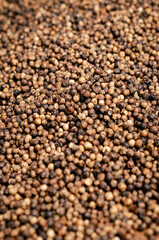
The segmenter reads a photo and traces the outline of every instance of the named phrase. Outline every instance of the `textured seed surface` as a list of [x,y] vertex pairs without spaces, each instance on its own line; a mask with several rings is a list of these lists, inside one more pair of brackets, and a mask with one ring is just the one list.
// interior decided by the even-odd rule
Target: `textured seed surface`
[[120,240],[159,240],[159,129],[159,0],[153,0],[51,0],[7,0],[0,0],[0,7],[0,239],[11,240]]

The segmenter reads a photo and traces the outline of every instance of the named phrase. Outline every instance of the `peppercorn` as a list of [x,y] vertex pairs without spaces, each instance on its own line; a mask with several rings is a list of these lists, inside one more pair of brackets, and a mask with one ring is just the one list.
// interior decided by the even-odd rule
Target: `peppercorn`
[[0,239],[15,239],[19,240],[28,239],[47,240],[94,239],[109,240],[158,239],[159,233],[159,206],[158,201],[159,197],[158,188],[159,129],[158,104],[159,99],[158,66],[159,6],[157,1],[134,0],[130,1],[89,0],[81,1],[77,0],[49,1],[44,0],[34,1],[10,1],[2,0],[0,6],[0,147],[0,195],[2,204],[0,204]]

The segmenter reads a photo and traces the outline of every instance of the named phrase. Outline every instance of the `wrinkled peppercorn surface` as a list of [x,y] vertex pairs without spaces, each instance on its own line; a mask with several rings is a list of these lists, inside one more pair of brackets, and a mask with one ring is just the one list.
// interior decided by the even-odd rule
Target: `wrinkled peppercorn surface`
[[159,0],[41,0],[37,1],[33,0],[0,0],[0,7],[0,239],[11,240],[92,240],[159,240],[159,130],[159,64]]

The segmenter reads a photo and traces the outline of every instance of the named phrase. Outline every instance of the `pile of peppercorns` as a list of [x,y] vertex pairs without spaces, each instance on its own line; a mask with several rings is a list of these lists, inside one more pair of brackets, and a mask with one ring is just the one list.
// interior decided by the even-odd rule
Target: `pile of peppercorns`
[[21,0],[2,0],[0,11],[0,239],[11,240],[122,240],[159,240],[159,233],[159,102],[159,1],[155,0],[44,0],[35,1]]

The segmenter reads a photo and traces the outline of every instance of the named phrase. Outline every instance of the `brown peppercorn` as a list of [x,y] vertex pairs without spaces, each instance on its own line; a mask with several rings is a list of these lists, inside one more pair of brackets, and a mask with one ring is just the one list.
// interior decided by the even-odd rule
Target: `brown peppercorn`
[[40,118],[36,118],[35,121],[36,126],[37,125],[41,125],[41,119]]
[[85,183],[87,186],[91,186],[92,184],[92,179],[91,178],[87,178],[85,181]]
[[85,84],[86,80],[84,77],[80,77],[79,79],[79,83],[83,84],[84,82]]
[[93,147],[91,143],[87,141],[87,142],[84,143],[85,150],[86,149],[92,149],[92,147]]
[[112,192],[106,192],[105,196],[107,201],[112,201],[114,197],[113,196]]
[[82,1],[78,0],[48,1],[43,0],[35,1],[8,1],[2,0],[0,4],[0,178],[0,239],[21,240],[25,239],[50,240],[94,239],[111,240],[128,239],[126,240],[148,239],[157,240],[159,233],[158,174],[159,144],[158,136],[159,132],[158,104],[159,96],[158,68],[159,36],[159,6],[158,1],[126,0],[114,1],[104,0]]
[[121,182],[118,184],[118,186],[119,190],[124,191],[125,191],[127,187],[125,183]]
[[129,143],[130,147],[134,147],[135,145],[135,141],[136,140],[133,139],[129,140]]

